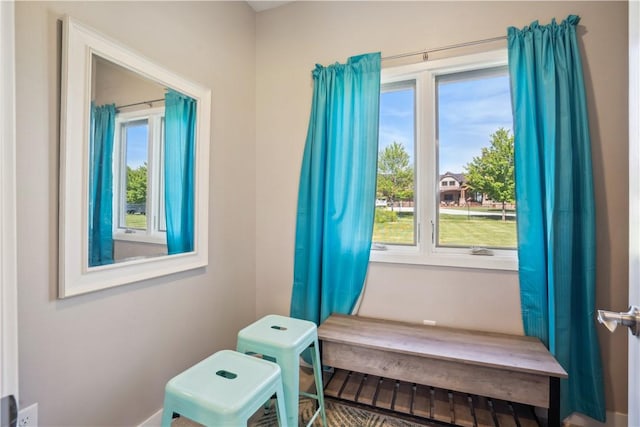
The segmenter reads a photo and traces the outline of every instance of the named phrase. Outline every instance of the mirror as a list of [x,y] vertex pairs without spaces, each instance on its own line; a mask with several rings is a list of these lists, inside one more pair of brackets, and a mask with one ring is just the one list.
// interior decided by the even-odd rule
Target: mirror
[[61,298],[205,266],[208,258],[208,179],[210,91],[171,72],[66,16],[63,23],[60,184],[60,272],[59,294]]

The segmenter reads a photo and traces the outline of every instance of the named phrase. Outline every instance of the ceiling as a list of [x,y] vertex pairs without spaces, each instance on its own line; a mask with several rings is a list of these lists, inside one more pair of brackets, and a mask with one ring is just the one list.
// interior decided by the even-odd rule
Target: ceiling
[[292,1],[293,0],[283,1],[261,0],[246,1],[252,7],[255,12],[260,12],[269,9],[275,8],[283,5]]

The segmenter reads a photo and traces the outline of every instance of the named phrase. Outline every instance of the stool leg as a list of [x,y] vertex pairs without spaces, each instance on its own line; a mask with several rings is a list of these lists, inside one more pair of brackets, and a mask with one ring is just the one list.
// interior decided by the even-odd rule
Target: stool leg
[[166,401],[165,401],[162,418],[162,421],[161,426],[164,427],[170,427],[172,422],[173,416],[173,411]]
[[[280,427],[288,427],[289,425],[287,413],[285,405],[285,397],[283,389],[282,384],[279,384],[276,393],[276,402],[277,416],[279,423]],[[291,425],[295,426],[296,424]]]
[[237,351],[244,354],[248,354],[249,352],[249,351],[245,342],[239,339],[237,342],[236,348],[236,352]]
[[313,367],[317,399],[319,404],[323,427],[327,427],[327,423],[326,416],[324,399],[323,386],[322,369],[317,339],[314,341],[313,348],[311,352],[312,363]]
[[299,386],[299,354],[288,354],[277,358],[277,362],[280,366],[282,370],[282,378],[285,401],[285,407],[288,424],[292,426],[298,425]]
[[[238,339],[236,347],[236,351],[240,353],[251,355],[253,355],[257,354],[249,350],[249,346],[246,345],[243,340]],[[266,414],[269,410],[271,406],[271,400],[269,399],[264,403],[263,408]]]

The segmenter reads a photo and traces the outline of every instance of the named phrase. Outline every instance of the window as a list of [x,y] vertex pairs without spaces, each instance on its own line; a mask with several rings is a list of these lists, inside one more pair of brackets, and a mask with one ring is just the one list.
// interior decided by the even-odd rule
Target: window
[[378,198],[387,200],[387,206],[376,208],[374,232],[374,242],[401,245],[415,245],[417,241],[416,220],[413,210],[415,183],[415,98],[416,86],[414,81],[404,81],[385,85],[381,88],[380,127],[377,190]]
[[380,129],[377,198],[387,199],[389,207],[377,206],[374,227],[372,261],[426,264],[482,268],[517,269],[515,213],[512,116],[506,54],[506,50],[441,60],[383,70],[380,104]]
[[114,240],[126,240],[166,244],[166,231],[164,205],[164,182],[162,170],[163,161],[164,113],[163,107],[132,112],[119,112],[116,116],[114,146],[114,166],[113,170],[114,182],[113,208],[114,212]]

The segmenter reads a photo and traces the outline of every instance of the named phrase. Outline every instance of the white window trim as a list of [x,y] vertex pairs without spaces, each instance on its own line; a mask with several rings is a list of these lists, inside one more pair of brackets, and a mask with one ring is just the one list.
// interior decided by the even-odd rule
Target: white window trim
[[382,70],[381,77],[382,84],[411,80],[416,80],[416,118],[415,143],[416,169],[416,204],[415,208],[417,242],[416,246],[391,245],[373,243],[369,262],[411,264],[498,270],[518,270],[517,250],[490,249],[486,254],[472,254],[470,248],[450,248],[436,247],[432,237],[437,218],[436,193],[439,189],[440,179],[436,177],[437,163],[435,77],[441,74],[447,74],[483,68],[491,68],[507,65],[507,49],[492,51],[391,68]]
[[[152,143],[153,139],[162,137],[161,123],[164,116],[164,108],[160,107],[134,111],[117,113],[115,122],[113,174],[114,185],[113,202],[113,209],[115,220],[113,224],[113,239],[119,241],[126,241],[166,245],[166,232],[159,230],[160,200],[160,175],[162,167],[159,157],[161,152],[160,145],[156,146]],[[123,201],[122,191],[126,182],[126,170],[119,167],[124,164],[125,153],[122,149],[122,124],[132,121],[148,119],[148,127],[149,137],[147,171],[148,169],[148,197],[146,205],[147,221],[147,230],[133,229],[119,226],[124,219],[125,212],[120,206]],[[157,144],[162,144],[161,139]]]

